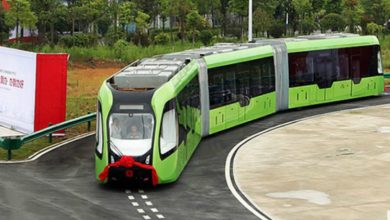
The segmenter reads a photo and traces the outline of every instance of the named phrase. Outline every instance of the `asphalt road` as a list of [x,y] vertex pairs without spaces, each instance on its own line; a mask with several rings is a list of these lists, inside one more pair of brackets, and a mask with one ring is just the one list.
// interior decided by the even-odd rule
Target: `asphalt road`
[[190,162],[177,182],[172,184],[160,186],[156,188],[146,189],[127,188],[122,186],[102,186],[95,181],[94,172],[94,140],[93,136],[76,141],[43,156],[36,161],[22,164],[0,164],[0,219],[98,219],[228,219],[257,219],[240,204],[231,193],[226,184],[225,177],[225,160],[230,150],[243,139],[255,133],[282,123],[313,115],[340,110],[381,104],[390,103],[390,96],[382,96],[319,106],[284,112],[235,128],[207,138],[202,141]]

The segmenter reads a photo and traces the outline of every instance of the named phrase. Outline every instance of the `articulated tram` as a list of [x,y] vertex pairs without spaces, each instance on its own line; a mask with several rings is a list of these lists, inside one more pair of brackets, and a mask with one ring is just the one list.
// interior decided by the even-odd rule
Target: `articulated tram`
[[121,70],[102,84],[98,96],[96,144],[96,178],[104,183],[111,181],[131,181],[154,185],[168,183],[177,180],[202,138],[233,127],[280,111],[307,106],[363,97],[380,95],[384,90],[384,81],[379,42],[375,36],[361,36],[346,34],[334,34],[330,35],[314,35],[295,38],[268,40],[258,40],[252,43],[234,44],[219,44],[209,47],[158,56],[137,61]]

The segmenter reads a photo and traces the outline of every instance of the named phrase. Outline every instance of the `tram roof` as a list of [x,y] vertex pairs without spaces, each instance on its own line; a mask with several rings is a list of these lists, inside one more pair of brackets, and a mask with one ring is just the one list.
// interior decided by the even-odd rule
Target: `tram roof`
[[192,60],[207,56],[252,48],[256,47],[277,45],[280,44],[292,45],[293,50],[297,51],[301,48],[306,48],[302,45],[308,45],[307,43],[314,40],[350,38],[358,37],[360,35],[345,33],[334,33],[332,34],[321,34],[301,36],[294,38],[266,39],[257,39],[249,43],[219,43],[209,47],[204,47],[197,49],[186,50],[181,52],[160,55],[150,58],[146,58],[139,61],[133,65],[129,65],[123,69],[113,77],[113,82],[118,89],[123,90],[151,89],[156,88],[166,82],[184,67]]

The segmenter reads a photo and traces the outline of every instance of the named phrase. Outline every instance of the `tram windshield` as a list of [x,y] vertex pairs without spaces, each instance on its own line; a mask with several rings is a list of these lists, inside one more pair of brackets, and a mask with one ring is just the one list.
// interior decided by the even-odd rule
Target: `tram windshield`
[[147,113],[136,114],[128,113],[115,113],[110,116],[109,122],[111,147],[111,149],[119,156],[123,155],[134,156],[140,156],[144,154],[151,149],[152,141],[152,136],[154,124],[154,120],[152,115]]

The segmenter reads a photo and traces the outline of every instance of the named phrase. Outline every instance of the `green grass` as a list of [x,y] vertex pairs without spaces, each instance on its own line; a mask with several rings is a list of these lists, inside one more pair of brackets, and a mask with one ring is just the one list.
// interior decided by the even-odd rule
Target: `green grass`
[[380,41],[383,59],[384,68],[386,69],[390,69],[390,36],[388,35],[389,36],[382,37],[379,39]]

